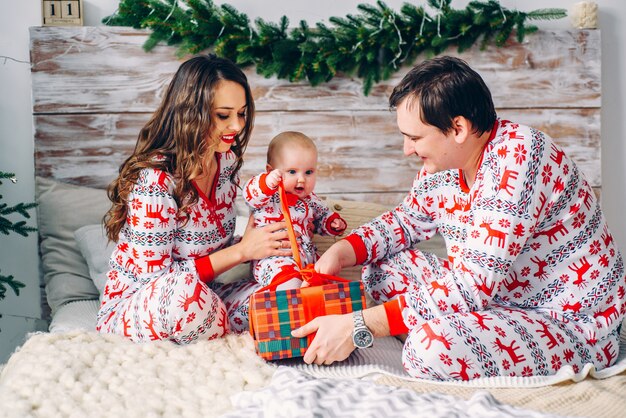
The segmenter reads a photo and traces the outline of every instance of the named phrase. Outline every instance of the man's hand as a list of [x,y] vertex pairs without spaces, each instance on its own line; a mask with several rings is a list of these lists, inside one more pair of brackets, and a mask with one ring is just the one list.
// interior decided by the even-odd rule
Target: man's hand
[[292,336],[298,338],[302,338],[314,332],[317,332],[311,344],[308,348],[303,358],[307,364],[314,363],[318,365],[329,365],[336,361],[340,361],[344,360],[354,351],[355,347],[352,340],[352,334],[354,327],[352,314],[345,314],[343,315],[334,315],[322,316],[315,318],[308,323],[292,332]]

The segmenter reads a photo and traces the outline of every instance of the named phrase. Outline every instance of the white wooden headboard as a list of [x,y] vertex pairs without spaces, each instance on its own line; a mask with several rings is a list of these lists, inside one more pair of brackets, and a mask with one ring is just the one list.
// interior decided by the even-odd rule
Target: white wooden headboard
[[[103,188],[113,179],[120,164],[133,148],[139,130],[156,107],[163,91],[181,62],[173,47],[159,46],[147,54],[142,48],[148,32],[120,27],[34,27],[30,29],[36,174],[66,182]],[[275,79],[266,79],[247,69],[257,108],[256,122],[242,171],[243,180],[264,169],[267,143],[277,133],[284,130],[299,130],[314,138],[319,148],[320,173],[316,189],[319,194],[343,199],[395,204],[405,193],[420,166],[418,160],[402,158],[401,137],[396,129],[394,113],[388,110],[387,99],[391,90],[408,69],[401,70],[390,80],[374,86],[369,96],[363,96],[361,80],[338,76],[329,83],[317,87]],[[505,48],[490,46],[484,51],[474,48],[461,54],[451,51],[447,53],[463,58],[482,75],[492,92],[499,115],[533,126],[550,134],[578,164],[598,193],[601,186],[600,151],[600,117],[601,95],[600,66],[600,32],[595,30],[543,31],[527,36],[522,45],[511,39]]]

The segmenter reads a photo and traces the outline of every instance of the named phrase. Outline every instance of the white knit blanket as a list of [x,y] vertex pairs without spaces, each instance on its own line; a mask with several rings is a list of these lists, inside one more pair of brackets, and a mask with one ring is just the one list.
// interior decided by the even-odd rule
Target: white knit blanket
[[229,396],[240,391],[260,388],[268,384],[276,368],[255,355],[252,340],[249,336],[228,336],[222,339],[181,346],[168,342],[136,344],[118,336],[74,331],[60,334],[46,333],[33,335],[9,360],[0,373],[0,416],[17,417],[99,417],[218,416],[232,408]]
[[[368,357],[358,353],[345,362],[332,367],[304,366],[300,360],[294,361],[289,369],[297,374],[272,377],[277,370],[276,364],[266,363],[255,354],[251,337],[247,334],[182,346],[167,342],[136,344],[121,337],[82,331],[72,331],[61,333],[34,333],[0,370],[0,416],[16,417],[103,416],[147,417],[158,416],[214,417],[229,413],[239,414],[247,408],[245,393],[252,394],[248,399],[271,398],[271,382],[291,388],[285,377],[323,388],[326,381],[335,381],[346,390],[361,391],[361,385],[382,384],[387,384],[382,393],[396,393],[397,387],[407,387],[414,392],[440,392],[451,397],[416,397],[403,394],[397,402],[435,402],[452,403],[469,406],[476,404],[496,409],[508,404],[561,415],[580,415],[583,407],[592,412],[611,408],[622,412],[626,407],[626,374],[603,380],[587,379],[577,384],[566,384],[568,379],[576,381],[583,376],[561,376],[561,385],[545,386],[556,382],[542,381],[543,387],[530,391],[531,382],[516,385],[526,387],[525,391],[510,388],[512,382],[482,382],[496,398],[492,399],[483,394],[475,398],[477,388],[435,385],[431,382],[411,382],[404,378],[397,380],[402,371],[398,368],[399,350],[400,345],[392,339],[378,340]],[[292,402],[298,403],[299,394],[294,387]],[[236,404],[231,403],[231,395],[242,394]],[[619,365],[623,371],[624,361],[622,350]],[[357,398],[353,398],[347,405],[355,404]],[[508,389],[491,389],[508,385]],[[539,399],[552,401],[538,404]],[[326,386],[331,391],[335,384]]]

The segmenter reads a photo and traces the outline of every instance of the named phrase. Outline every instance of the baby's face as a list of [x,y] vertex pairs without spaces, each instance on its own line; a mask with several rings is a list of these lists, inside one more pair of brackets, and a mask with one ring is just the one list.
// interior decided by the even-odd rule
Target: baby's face
[[291,193],[301,198],[308,196],[314,191],[317,173],[317,150],[297,145],[282,150],[280,157],[276,160],[274,168],[280,169],[283,174],[283,182],[286,192]]

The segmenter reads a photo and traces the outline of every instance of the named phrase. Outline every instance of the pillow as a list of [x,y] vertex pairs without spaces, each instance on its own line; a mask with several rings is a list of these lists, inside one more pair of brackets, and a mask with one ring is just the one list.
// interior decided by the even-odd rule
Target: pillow
[[112,253],[115,248],[115,243],[109,241],[102,224],[92,224],[81,227],[74,232],[74,238],[81,253],[87,264],[90,276],[100,295],[102,295],[107,278],[107,273],[109,269],[109,260]]
[[37,176],[36,181],[36,194],[42,273],[44,278],[47,300],[53,315],[60,306],[72,301],[99,298],[99,293],[90,276],[88,266],[74,239],[74,231],[83,226],[99,223],[111,204],[104,190],[66,184]]

